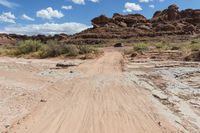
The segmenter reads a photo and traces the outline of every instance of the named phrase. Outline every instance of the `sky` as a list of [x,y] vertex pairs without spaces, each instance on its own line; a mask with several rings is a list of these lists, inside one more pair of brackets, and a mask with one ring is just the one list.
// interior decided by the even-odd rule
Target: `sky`
[[181,10],[188,8],[200,9],[200,0],[0,0],[0,33],[10,33],[31,35],[42,34],[57,34],[61,33],[72,34],[76,33],[91,27],[91,19],[98,16],[102,14],[112,18],[113,13],[128,14],[132,14],[139,13],[143,15],[148,18],[151,18],[154,12],[158,10],[162,10],[166,8],[172,4],[177,4]]

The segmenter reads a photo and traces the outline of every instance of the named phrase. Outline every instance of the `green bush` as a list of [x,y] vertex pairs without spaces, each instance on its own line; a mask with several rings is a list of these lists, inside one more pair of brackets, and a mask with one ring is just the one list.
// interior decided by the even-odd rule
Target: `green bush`
[[62,55],[71,56],[76,56],[80,53],[79,52],[78,48],[74,45],[67,45],[54,40],[51,40],[46,43],[48,44],[43,45],[37,53],[35,53],[35,56],[38,56],[40,58],[55,57]]
[[42,54],[42,58],[50,57],[54,57],[59,56],[62,52],[62,48],[61,48],[59,43],[57,43],[59,42],[54,40],[50,40],[47,42],[48,43],[44,45],[40,50],[40,51],[43,55]]
[[195,44],[199,42],[197,40],[193,40],[192,39],[191,44]]
[[28,54],[32,52],[36,52],[41,48],[43,44],[39,41],[33,40],[27,40],[23,41],[20,41],[18,44],[16,51],[17,54]]
[[83,54],[96,53],[97,51],[97,49],[91,46],[85,45],[80,45],[82,46],[78,46],[79,50],[80,50],[79,53],[79,54]]
[[200,43],[196,43],[192,44],[189,46],[192,52],[193,51],[199,51],[200,49]]
[[163,49],[165,45],[162,43],[156,43],[155,46],[157,49]]
[[171,50],[180,50],[182,48],[178,45],[171,45]]
[[65,45],[63,51],[64,49],[63,54],[65,54],[67,56],[75,56],[79,55],[80,49],[75,45]]
[[7,49],[5,48],[0,47],[0,55],[6,55],[7,51]]
[[134,51],[138,51],[142,52],[143,51],[147,51],[149,49],[148,44],[144,43],[137,43],[139,44],[135,44],[134,47]]
[[99,51],[97,48],[90,46],[85,46],[72,45],[61,43],[56,40],[50,40],[45,44],[44,44],[39,41],[31,40],[28,40],[24,41],[20,41],[15,47],[9,48],[1,48],[0,46],[0,55],[4,55],[19,56],[24,56],[30,58],[32,57],[37,58],[44,58],[62,56],[60,55],[69,56],[74,56],[90,54],[97,55]]

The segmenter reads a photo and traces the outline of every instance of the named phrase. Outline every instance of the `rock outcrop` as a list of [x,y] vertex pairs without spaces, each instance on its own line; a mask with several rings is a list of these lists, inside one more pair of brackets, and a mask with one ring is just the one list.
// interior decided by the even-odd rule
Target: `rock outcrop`
[[109,24],[110,20],[109,18],[103,15],[102,15],[98,17],[97,17],[92,20],[92,24],[95,28],[100,27],[107,26],[105,25]]
[[124,39],[136,37],[151,37],[171,35],[185,35],[199,33],[200,31],[200,9],[198,10],[188,9],[180,11],[179,10],[178,6],[173,4],[174,5],[171,5],[166,9],[162,11],[156,11],[151,19],[146,19],[143,15],[137,14],[133,14],[123,15],[116,13],[114,14],[112,18],[109,18],[104,15],[102,15],[93,19],[92,22],[93,28],[89,29],[86,30],[75,35],[71,37],[71,42],[75,42],[78,41],[78,43],[94,43],[92,44],[102,43],[102,40],[107,39]]

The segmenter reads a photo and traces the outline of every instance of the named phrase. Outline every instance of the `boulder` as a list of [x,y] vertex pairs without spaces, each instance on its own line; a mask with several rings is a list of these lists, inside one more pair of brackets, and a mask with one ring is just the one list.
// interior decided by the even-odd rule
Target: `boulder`
[[117,43],[113,46],[116,47],[123,47],[125,45],[122,43]]

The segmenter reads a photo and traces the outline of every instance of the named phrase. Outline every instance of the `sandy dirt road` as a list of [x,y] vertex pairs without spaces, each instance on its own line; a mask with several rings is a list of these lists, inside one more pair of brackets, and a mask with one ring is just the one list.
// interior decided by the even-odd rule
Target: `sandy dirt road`
[[53,82],[50,84],[46,84],[43,96],[47,101],[47,102],[40,103],[33,109],[30,112],[26,117],[14,123],[8,131],[12,133],[166,133],[179,132],[179,130],[167,121],[164,116],[159,114],[150,97],[151,96],[149,92],[139,87],[123,75],[121,65],[122,56],[120,52],[114,51],[108,51],[101,58],[94,60],[87,61],[79,66],[73,69],[74,73],[78,73],[76,77],[70,78],[64,76],[58,80]]

